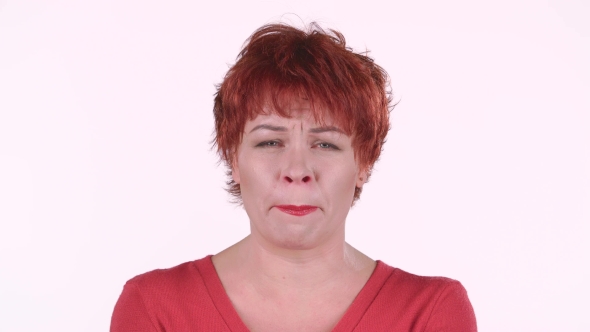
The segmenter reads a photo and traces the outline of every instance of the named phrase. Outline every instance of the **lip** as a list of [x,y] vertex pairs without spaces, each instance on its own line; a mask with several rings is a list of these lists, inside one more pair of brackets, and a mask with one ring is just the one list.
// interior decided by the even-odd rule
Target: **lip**
[[276,205],[278,206],[274,206],[285,213],[296,216],[304,216],[313,212],[317,210],[318,208],[317,206],[303,205],[298,206],[296,205]]

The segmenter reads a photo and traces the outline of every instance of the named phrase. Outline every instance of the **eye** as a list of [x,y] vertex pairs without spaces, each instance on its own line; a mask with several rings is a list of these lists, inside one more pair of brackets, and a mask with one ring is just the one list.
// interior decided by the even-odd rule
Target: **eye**
[[338,150],[340,149],[336,146],[332,144],[324,142],[321,142],[317,144],[318,147],[324,149],[329,149]]
[[279,143],[281,142],[276,140],[272,140],[270,141],[264,141],[257,144],[256,147],[279,147],[281,143]]

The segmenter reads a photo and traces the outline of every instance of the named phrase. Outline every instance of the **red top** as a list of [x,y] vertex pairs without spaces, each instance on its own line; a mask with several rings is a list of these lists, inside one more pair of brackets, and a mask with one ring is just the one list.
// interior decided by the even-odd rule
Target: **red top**
[[[224,331],[247,332],[248,328],[244,324],[233,307],[212,264],[211,255],[199,260],[185,263],[169,269],[157,270],[135,277],[127,282],[115,307],[111,323],[111,332],[145,332]],[[333,332],[366,331],[439,331],[466,332],[477,331],[474,313],[465,290],[458,281],[441,277],[424,277],[411,274],[377,261],[376,267],[371,276],[334,329]]]

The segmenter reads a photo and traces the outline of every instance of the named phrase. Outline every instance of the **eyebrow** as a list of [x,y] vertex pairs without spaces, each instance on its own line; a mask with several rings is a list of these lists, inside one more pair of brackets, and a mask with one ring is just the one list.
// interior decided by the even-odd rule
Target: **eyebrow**
[[[249,132],[251,133],[257,130],[263,129],[280,132],[285,132],[289,129],[283,126],[275,126],[267,124],[261,124],[256,126]],[[310,131],[312,133],[337,132],[342,134],[346,134],[344,131],[337,127],[333,126],[326,126],[328,127],[323,127],[311,128]]]
[[274,126],[266,124],[262,124],[254,127],[250,132],[251,133],[257,130],[264,129],[274,131],[283,132],[287,131],[287,128],[282,126]]
[[310,132],[313,133],[336,132],[343,134],[347,134],[344,131],[337,127],[333,126],[326,126],[328,127],[322,127],[314,128],[310,129]]

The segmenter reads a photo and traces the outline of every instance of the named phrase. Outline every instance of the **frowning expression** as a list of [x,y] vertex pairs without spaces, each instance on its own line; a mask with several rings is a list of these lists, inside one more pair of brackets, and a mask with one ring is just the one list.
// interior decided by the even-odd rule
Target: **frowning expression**
[[344,222],[352,203],[355,189],[362,186],[367,175],[360,171],[354,155],[351,137],[346,134],[337,126],[326,121],[322,125],[316,122],[310,112],[305,110],[292,111],[292,117],[287,118],[274,114],[262,114],[246,123],[241,143],[238,150],[232,173],[233,178],[240,186],[243,203],[250,220],[252,237],[269,245],[292,249],[309,249],[342,239],[344,235]]

